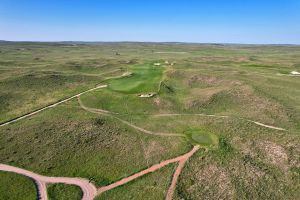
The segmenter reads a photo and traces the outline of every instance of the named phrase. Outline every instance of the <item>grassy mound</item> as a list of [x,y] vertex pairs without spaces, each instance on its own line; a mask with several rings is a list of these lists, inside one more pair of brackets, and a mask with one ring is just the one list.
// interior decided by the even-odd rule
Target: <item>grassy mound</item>
[[114,79],[109,81],[109,88],[112,90],[124,93],[131,94],[145,92],[153,92],[157,91],[163,72],[163,67],[157,66],[155,66],[151,64],[146,64],[142,65],[136,65],[132,66],[129,70],[133,72],[131,76]]
[[214,147],[218,145],[218,138],[215,134],[208,132],[204,130],[198,129],[192,129],[185,132],[185,135],[186,133],[188,139],[194,144],[198,144],[202,146],[203,147],[209,148]]

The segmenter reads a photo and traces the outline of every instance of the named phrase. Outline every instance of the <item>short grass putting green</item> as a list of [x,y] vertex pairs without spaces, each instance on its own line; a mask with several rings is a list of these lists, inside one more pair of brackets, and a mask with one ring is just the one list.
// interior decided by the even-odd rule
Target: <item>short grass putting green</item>
[[123,77],[110,80],[108,84],[109,89],[119,92],[130,94],[141,93],[153,92],[157,92],[161,78],[162,78],[164,67],[158,66],[154,66],[151,62],[150,64],[136,65],[129,67],[129,71],[132,72],[132,75],[127,77]]
[[198,144],[202,146],[207,148],[216,147],[218,144],[218,137],[214,134],[205,130],[197,129],[192,129],[185,131],[185,133],[188,139],[194,144]]

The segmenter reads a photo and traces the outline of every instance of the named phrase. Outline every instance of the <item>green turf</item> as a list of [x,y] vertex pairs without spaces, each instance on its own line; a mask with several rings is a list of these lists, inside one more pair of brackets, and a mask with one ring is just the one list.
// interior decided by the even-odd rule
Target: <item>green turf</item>
[[37,197],[37,191],[34,182],[30,179],[26,177],[13,173],[0,171],[0,199],[3,200],[35,200]]
[[132,66],[128,68],[128,71],[132,73],[130,76],[121,78],[113,79],[108,82],[109,88],[112,90],[129,94],[136,93],[138,93],[157,92],[164,68],[160,66],[156,66],[152,63],[149,64],[137,65]]
[[[80,44],[56,43],[0,43],[0,123],[63,99],[100,84],[108,84],[108,87],[83,94],[80,98],[83,104],[93,109],[104,109],[115,113],[103,115],[92,113],[82,109],[76,99],[4,127],[0,127],[0,163],[15,165],[43,175],[81,177],[89,179],[97,186],[106,185],[167,159],[176,157],[189,151],[195,143],[207,147],[219,147],[196,153],[187,163],[179,179],[174,199],[295,199],[299,196],[300,136],[300,77],[288,75],[291,71],[300,70],[300,46],[179,44],[125,43],[84,43]],[[147,199],[163,199],[169,173],[155,173],[105,193],[111,199],[130,199],[134,198]],[[135,129],[125,124],[121,120],[155,133],[170,133],[179,135],[174,137],[152,135]],[[274,130],[254,124],[250,120],[286,129],[286,131]],[[153,98],[139,98],[136,94],[157,92]],[[226,115],[226,118],[201,115],[191,115],[199,113],[213,115]],[[185,115],[167,116],[158,114],[177,113]],[[127,72],[133,72],[132,76],[120,77]],[[155,183],[156,176],[164,180]],[[162,66],[153,66],[157,62],[161,62]],[[146,187],[149,182],[153,187]],[[61,188],[58,193],[65,190]]]
[[164,199],[172,179],[172,175],[175,169],[176,164],[172,164],[149,174],[145,175],[138,179],[125,185],[116,188],[110,191],[106,192],[95,198],[98,200],[104,200],[108,199],[113,200],[128,200],[126,199],[137,200],[143,199],[152,200]]
[[218,138],[216,135],[205,130],[197,129],[192,129],[184,132],[187,136],[191,143],[198,144],[202,146],[207,148],[214,147],[218,145]]
[[72,185],[62,184],[52,184],[47,186],[48,199],[51,200],[80,200],[82,196],[82,192],[80,188],[80,187]]

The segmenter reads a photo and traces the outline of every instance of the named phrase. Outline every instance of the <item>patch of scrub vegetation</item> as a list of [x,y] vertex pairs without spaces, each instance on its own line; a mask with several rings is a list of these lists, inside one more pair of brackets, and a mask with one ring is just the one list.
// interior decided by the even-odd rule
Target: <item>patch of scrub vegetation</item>
[[152,200],[164,199],[172,179],[172,175],[174,171],[175,164],[171,164],[159,170],[143,176],[133,181],[126,184],[127,185],[120,186],[112,190],[106,192],[97,197],[96,196],[96,200],[108,200],[106,199],[113,200],[139,200],[143,199]]
[[108,81],[109,88],[114,91],[116,91],[129,94],[139,93],[150,92],[157,92],[163,73],[164,68],[160,66],[156,66],[150,63],[150,64],[137,65],[133,65],[127,69],[132,72],[131,76],[117,78]]
[[72,185],[64,184],[52,184],[47,186],[48,199],[51,200],[80,200],[82,196],[82,192],[80,188],[80,187]]
[[36,188],[34,182],[30,179],[24,176],[19,175],[14,173],[0,171],[0,200],[16,200],[20,199],[25,200],[35,200],[37,196],[37,193]]
[[197,144],[201,145],[201,147],[209,148],[216,147],[218,144],[218,137],[213,133],[206,131],[208,130],[196,129],[191,129],[184,132],[187,137],[192,144]]

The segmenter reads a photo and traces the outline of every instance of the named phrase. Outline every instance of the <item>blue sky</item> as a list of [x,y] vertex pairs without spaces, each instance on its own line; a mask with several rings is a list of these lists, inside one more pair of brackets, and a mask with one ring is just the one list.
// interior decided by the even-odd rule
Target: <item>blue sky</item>
[[193,42],[246,43],[281,43],[300,44],[300,0],[0,0],[0,40],[59,41],[153,41],[157,42],[164,41]]

